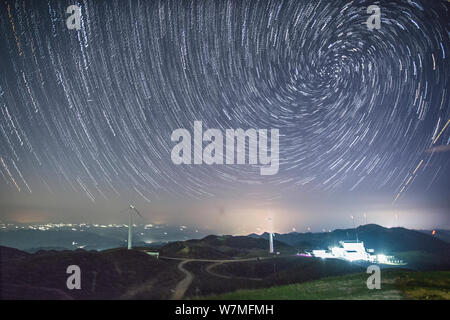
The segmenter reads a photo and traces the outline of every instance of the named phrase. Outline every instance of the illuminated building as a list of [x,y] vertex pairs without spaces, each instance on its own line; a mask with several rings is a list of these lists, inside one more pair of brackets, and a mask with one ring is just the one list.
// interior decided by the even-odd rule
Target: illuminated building
[[366,249],[362,241],[354,240],[350,240],[346,241],[340,241],[338,246],[329,248],[329,250],[312,250],[312,256],[325,259],[328,258],[343,259],[349,261],[365,261],[375,263],[397,265],[404,265],[403,261],[399,260],[395,260],[393,256],[387,256],[383,254],[374,254],[374,249]]

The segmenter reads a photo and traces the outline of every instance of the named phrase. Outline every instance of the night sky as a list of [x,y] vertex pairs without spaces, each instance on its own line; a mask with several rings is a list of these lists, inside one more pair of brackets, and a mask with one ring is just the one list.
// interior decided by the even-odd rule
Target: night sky
[[[61,1],[19,1],[5,0],[0,6],[0,220],[16,222],[126,222],[128,218],[119,212],[133,202],[140,209],[147,223],[168,223],[210,228],[227,233],[249,233],[267,229],[267,217],[273,217],[276,232],[331,229],[352,226],[351,215],[359,225],[366,222],[420,228],[450,228],[450,43],[449,39],[450,3],[443,1],[199,1]],[[280,129],[280,167],[277,175],[260,176],[260,165],[174,165],[170,156],[172,148],[171,133],[179,127],[193,132],[193,121],[203,121],[203,128]],[[68,30],[66,7],[77,3],[82,11],[81,30]],[[365,22],[370,15],[365,10],[374,3],[381,8],[381,29],[369,30]]]

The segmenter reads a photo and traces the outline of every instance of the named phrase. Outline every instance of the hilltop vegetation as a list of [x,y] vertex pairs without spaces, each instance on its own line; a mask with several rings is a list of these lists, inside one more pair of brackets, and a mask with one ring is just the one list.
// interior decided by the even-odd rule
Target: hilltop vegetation
[[207,299],[252,300],[320,300],[324,299],[339,300],[343,299],[348,300],[358,299],[359,300],[379,300],[418,299],[422,300],[435,299],[450,299],[450,271],[417,272],[402,270],[383,270],[381,278],[381,290],[369,290],[366,285],[366,281],[368,276],[366,273],[360,273],[335,277],[326,278],[319,280],[298,284],[286,285],[254,290],[240,290],[226,294],[203,297]]
[[[274,247],[279,254],[268,254],[269,241],[262,236],[210,236],[197,240],[178,241],[164,245],[160,248],[160,257],[167,257],[190,260],[183,267],[192,274],[193,280],[185,294],[187,298],[215,295],[225,298],[273,299],[277,298],[296,299],[335,299],[344,297],[358,299],[440,298],[448,299],[448,282],[450,266],[450,255],[449,244],[426,234],[399,228],[388,229],[373,225],[358,227],[358,234],[368,247],[373,247],[384,253],[391,253],[407,262],[406,268],[424,271],[441,270],[445,272],[423,273],[382,269],[383,290],[368,292],[365,283],[367,276],[364,263],[296,256],[297,250],[304,248],[327,247],[345,238],[349,230],[338,230],[329,233],[313,234],[303,234],[293,233],[275,236]],[[121,248],[102,251],[88,251],[80,249],[73,251],[42,250],[35,253],[28,253],[15,249],[0,246],[0,299],[169,299],[177,285],[186,275],[177,268],[180,261],[172,259],[157,259],[145,253],[149,246],[128,250]],[[67,267],[74,264],[80,266],[82,274],[82,290],[70,290],[66,289]],[[395,251],[391,249],[407,249],[407,251]],[[251,291],[242,289],[256,289]]]
[[[407,251],[423,251],[431,253],[440,253],[450,251],[450,244],[442,240],[427,234],[417,231],[398,227],[396,228],[387,228],[374,224],[367,224],[369,225],[360,226],[355,229],[338,229],[331,232],[313,233],[300,233],[294,232],[286,234],[276,234],[275,238],[284,243],[300,249],[304,248],[308,249],[325,248],[332,246],[337,246],[341,240],[353,240],[357,238],[364,243],[366,248],[371,248],[380,253],[389,254],[394,252]],[[251,237],[268,239],[268,233],[260,235],[252,234]]]
[[[22,253],[0,246],[1,268],[1,290],[0,295],[2,299],[126,299],[130,298],[163,299],[170,297],[170,291],[183,276],[176,268],[176,263],[157,259],[139,251],[122,249],[110,250],[102,252],[78,250],[74,251],[43,251],[33,254]],[[67,290],[66,283],[67,276],[66,270],[69,265],[77,265],[81,268],[82,277],[81,290]]]
[[187,297],[195,297],[199,295],[205,295],[218,294],[233,291],[244,288],[265,288],[277,285],[299,283],[330,276],[357,273],[364,271],[363,267],[344,261],[335,259],[325,260],[314,258],[310,258],[290,256],[288,257],[276,257],[272,259],[265,259],[249,261],[244,261],[212,265],[204,262],[192,262],[185,267],[196,276],[190,288],[187,293]]
[[[230,259],[238,257],[249,257],[266,256],[268,253],[268,241],[264,239],[241,236],[219,236],[211,235],[202,239],[196,240],[179,241],[167,244],[161,248],[161,255],[164,256],[184,258],[211,259]],[[294,253],[297,251],[288,245],[279,241],[274,241],[274,245],[280,253]]]

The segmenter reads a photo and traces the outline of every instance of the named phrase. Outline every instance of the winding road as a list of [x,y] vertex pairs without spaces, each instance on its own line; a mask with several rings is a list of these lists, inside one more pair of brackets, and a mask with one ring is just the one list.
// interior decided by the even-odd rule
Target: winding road
[[172,297],[171,300],[180,300],[184,297],[185,293],[189,287],[193,280],[194,276],[191,272],[184,268],[184,265],[193,260],[184,260],[178,264],[178,269],[185,274],[185,278],[180,281],[177,285],[175,289]]
[[[209,259],[195,259],[179,258],[160,256],[160,259],[176,260],[180,261],[177,267],[181,272],[185,274],[185,278],[180,281],[175,288],[171,300],[182,300],[186,292],[191,284],[194,278],[194,276],[191,272],[184,268],[184,265],[190,262],[209,262],[214,263],[205,269],[209,273],[214,276],[220,277],[228,279],[237,278],[235,277],[227,276],[216,273],[211,271],[211,269],[220,264],[227,263],[239,262],[252,261],[258,261],[258,258],[230,259],[219,260]],[[240,279],[259,280],[263,279],[257,278],[252,278],[239,277]],[[271,259],[272,257],[259,258],[260,259]]]

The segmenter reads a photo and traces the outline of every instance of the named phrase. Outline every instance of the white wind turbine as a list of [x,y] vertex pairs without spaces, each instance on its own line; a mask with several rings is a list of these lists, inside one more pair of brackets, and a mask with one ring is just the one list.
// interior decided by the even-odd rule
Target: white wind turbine
[[128,250],[132,249],[132,236],[133,218],[133,214],[135,213],[143,219],[142,215],[140,213],[135,207],[134,205],[129,205],[129,207],[123,211],[122,212],[128,211],[129,215],[128,234]]
[[269,253],[274,253],[273,238],[274,234],[273,233],[273,223],[272,218],[268,218],[270,224],[269,239]]

